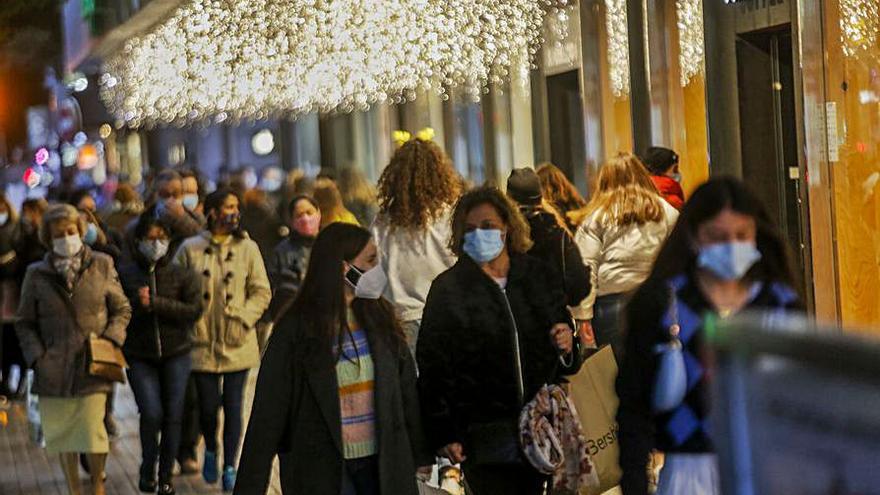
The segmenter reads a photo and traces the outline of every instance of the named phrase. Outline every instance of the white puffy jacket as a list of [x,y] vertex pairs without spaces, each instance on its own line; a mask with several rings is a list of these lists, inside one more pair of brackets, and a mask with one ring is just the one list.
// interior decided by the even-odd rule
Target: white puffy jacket
[[593,318],[593,305],[597,296],[630,292],[634,290],[647,279],[659,250],[677,221],[678,211],[665,201],[661,201],[666,214],[665,220],[641,224],[632,224],[624,226],[613,225],[606,222],[602,211],[593,212],[576,231],[575,241],[579,248],[585,264],[591,269],[592,293],[573,311],[575,318],[588,320]]

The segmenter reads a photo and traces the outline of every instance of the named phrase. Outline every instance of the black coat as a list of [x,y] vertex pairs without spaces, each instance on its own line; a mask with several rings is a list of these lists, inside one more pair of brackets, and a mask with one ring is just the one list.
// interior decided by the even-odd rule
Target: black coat
[[[674,413],[652,414],[651,400],[660,360],[654,351],[655,345],[670,341],[668,327],[664,328],[664,315],[668,314],[671,298],[671,282],[649,279],[634,295],[626,309],[628,325],[624,356],[620,365],[617,383],[617,392],[620,400],[617,418],[619,426],[620,464],[623,471],[621,487],[625,495],[645,495],[649,492],[646,467],[649,453],[655,449],[668,453],[704,453],[713,451],[712,440],[703,430],[697,430],[680,445],[675,445],[665,428]],[[744,310],[776,309],[799,310],[802,306],[795,292],[780,283],[766,283]],[[677,277],[676,286],[681,286],[676,292],[677,301],[685,305],[698,319],[715,310],[692,281],[693,277]],[[709,413],[711,383],[704,378],[686,395],[684,402],[698,419],[706,419]],[[697,332],[684,348],[694,356],[702,356],[704,343],[702,330]]]
[[[149,264],[139,252],[125,259],[120,265],[119,273],[123,289],[131,304],[132,316],[123,350],[128,358],[146,359],[154,360],[179,356],[190,351],[192,329],[204,309],[197,276],[187,269],[170,262],[171,254],[159,261],[154,273],[156,281],[152,282]],[[143,287],[151,287],[154,282],[157,296],[151,298],[151,305],[148,309],[142,306],[138,292]]]
[[[314,352],[319,344],[304,334],[303,323],[297,315],[288,312],[274,330],[260,367],[252,412],[244,442],[234,494],[266,494],[273,460],[277,453],[280,459],[282,491],[289,495],[336,495],[340,493],[344,466],[338,386],[334,364],[328,352]],[[393,346],[369,331],[368,336],[375,369],[375,404],[376,410],[380,493],[391,495],[418,494],[415,475],[416,466],[433,464],[433,456],[425,450],[418,403],[414,362],[405,344]]]
[[[468,450],[467,433],[471,424],[517,420],[522,406],[518,401],[511,325],[504,292],[470,257],[462,256],[454,266],[436,278],[428,294],[417,346],[417,358],[419,369],[419,389],[430,447],[437,449],[454,442],[464,443],[465,456]],[[574,374],[581,365],[576,358],[569,368],[562,368],[550,336],[553,324],[570,322],[570,318],[561,291],[548,279],[546,267],[541,261],[526,255],[512,256],[506,292],[519,331],[526,401],[530,399],[545,383],[558,383],[562,374]]]
[[293,231],[288,237],[276,246],[267,266],[268,275],[272,286],[273,294],[272,300],[264,318],[274,322],[281,318],[293,301],[305,277],[309,258],[314,239],[304,237]]
[[560,227],[554,215],[541,209],[523,209],[524,214],[530,226],[531,236],[534,245],[528,254],[544,261],[553,271],[551,280],[557,283],[565,294],[567,304],[572,307],[577,306],[591,291],[590,276],[590,269],[584,264],[580,252],[571,235],[564,228]]

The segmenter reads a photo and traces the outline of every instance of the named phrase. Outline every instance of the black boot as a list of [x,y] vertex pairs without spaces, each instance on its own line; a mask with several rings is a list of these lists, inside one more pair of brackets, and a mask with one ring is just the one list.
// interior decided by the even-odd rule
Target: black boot
[[164,482],[159,486],[158,493],[160,495],[173,495],[176,493],[173,484],[170,482]]

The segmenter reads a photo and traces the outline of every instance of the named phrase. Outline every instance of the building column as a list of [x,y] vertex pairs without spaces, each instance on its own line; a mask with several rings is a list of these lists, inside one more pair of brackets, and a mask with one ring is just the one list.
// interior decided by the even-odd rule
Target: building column
[[741,145],[736,47],[735,11],[731,6],[717,0],[703,0],[706,68],[706,91],[708,120],[709,164],[710,175],[730,175],[742,177],[742,152]]
[[645,16],[646,0],[627,0],[627,19],[631,92],[630,97],[633,137],[633,149],[636,154],[643,154],[652,144],[650,75],[646,50],[647,45]]

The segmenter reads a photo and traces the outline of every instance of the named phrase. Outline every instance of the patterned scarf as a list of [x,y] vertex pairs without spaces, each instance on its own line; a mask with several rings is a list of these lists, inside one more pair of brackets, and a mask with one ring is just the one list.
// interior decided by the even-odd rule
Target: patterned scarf
[[82,267],[83,261],[83,251],[74,256],[68,258],[52,255],[52,264],[55,270],[62,278],[68,291],[72,292],[78,275]]

